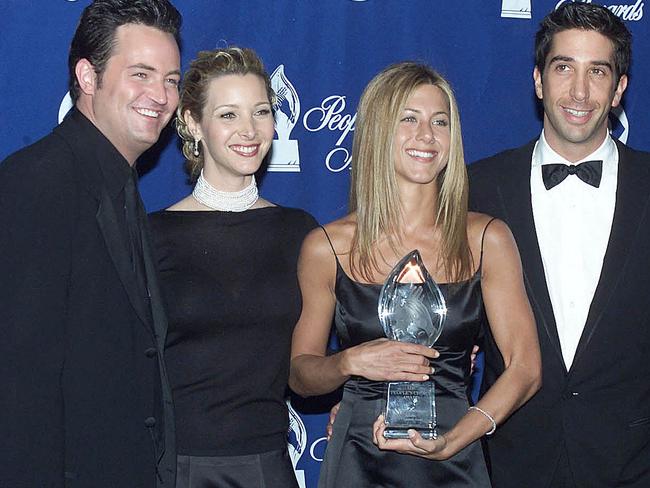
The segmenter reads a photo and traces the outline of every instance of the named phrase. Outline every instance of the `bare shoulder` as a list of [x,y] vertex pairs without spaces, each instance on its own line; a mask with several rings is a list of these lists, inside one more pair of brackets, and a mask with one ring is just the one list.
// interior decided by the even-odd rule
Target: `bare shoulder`
[[349,252],[350,245],[356,224],[352,222],[349,215],[327,224],[322,227],[317,227],[310,232],[306,237],[303,243],[303,253],[316,257],[324,258],[327,256],[334,258],[334,249],[337,254],[343,254]]
[[498,280],[508,279],[521,274],[521,262],[515,239],[506,223],[500,220],[484,214],[472,213],[468,218],[468,232],[472,251],[474,256],[481,256],[482,270],[482,282],[491,282],[490,276]]
[[335,250],[337,255],[349,254],[356,227],[356,218],[355,214],[349,214],[342,218],[334,221],[324,226],[328,236]]
[[317,227],[310,232],[303,241],[299,263],[299,273],[301,277],[301,286],[308,290],[312,287],[326,287],[333,293],[335,284],[337,265],[337,255],[341,255],[341,249],[348,253],[352,233],[350,229],[352,225],[348,216],[328,224],[324,227]]
[[506,223],[501,220],[482,213],[474,212],[468,212],[468,218],[467,222],[468,232],[468,238],[472,249],[476,246],[480,249],[482,243],[484,247],[491,246],[489,247],[507,244],[514,243],[514,239],[510,230]]

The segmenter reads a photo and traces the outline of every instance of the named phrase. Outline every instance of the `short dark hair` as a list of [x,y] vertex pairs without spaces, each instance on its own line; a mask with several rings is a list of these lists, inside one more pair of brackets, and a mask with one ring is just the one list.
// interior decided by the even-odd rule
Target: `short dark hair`
[[85,58],[92,64],[101,84],[101,78],[114,46],[117,27],[128,24],[139,24],[156,28],[172,35],[178,43],[181,23],[181,16],[177,9],[167,0],[96,0],[84,9],[71,44],[68,61],[69,75],[69,89],[73,104],[79,98],[79,85],[74,72],[78,61]]
[[577,2],[570,2],[562,5],[543,19],[535,39],[535,63],[540,72],[543,73],[547,57],[550,52],[554,34],[571,29],[592,30],[604,35],[612,42],[614,49],[614,62],[615,74],[617,79],[628,73],[631,56],[631,45],[632,37],[630,32],[622,21],[608,9],[600,5]]

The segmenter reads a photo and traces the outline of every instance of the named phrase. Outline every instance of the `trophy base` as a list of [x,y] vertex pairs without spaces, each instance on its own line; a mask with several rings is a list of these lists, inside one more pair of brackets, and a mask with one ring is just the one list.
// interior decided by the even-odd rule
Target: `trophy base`
[[437,439],[435,400],[435,390],[432,380],[423,382],[388,382],[386,394],[385,425],[384,437],[390,439],[401,439],[408,438],[408,429],[414,429],[425,439]]
[[436,429],[426,430],[416,427],[410,427],[406,430],[393,428],[389,428],[385,429],[383,436],[387,439],[409,439],[408,429],[413,429],[417,431],[421,436],[423,438],[427,440],[437,439],[438,435]]

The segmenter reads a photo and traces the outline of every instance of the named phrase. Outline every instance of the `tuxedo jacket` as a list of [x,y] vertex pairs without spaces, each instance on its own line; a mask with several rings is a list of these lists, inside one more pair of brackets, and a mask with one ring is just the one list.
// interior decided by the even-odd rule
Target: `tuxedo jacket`
[[[151,309],[145,293],[139,292],[130,260],[129,241],[119,217],[124,208],[115,208],[114,199],[124,189],[114,181],[116,163],[127,163],[104,136],[82,115],[75,111],[47,137],[9,157],[0,166],[0,372],[2,387],[0,403],[0,486],[15,488],[98,488],[174,486],[175,460],[171,397],[163,362],[166,323],[151,257],[147,229],[143,228],[145,267],[151,298]],[[139,220],[144,223],[146,217],[140,201]]]
[[[525,284],[536,321],[541,351],[543,383],[539,392],[500,426],[488,442],[494,488],[549,488],[561,449],[565,448],[577,486],[581,488],[650,487],[650,154],[634,151],[617,141],[619,156],[618,182],[612,228],[599,280],[572,366],[567,372],[564,364],[535,229],[531,203],[530,177],[533,142],[470,165],[470,208],[500,218],[508,224],[515,237],[521,257]],[[485,363],[484,388],[488,388],[503,370],[503,360],[489,333],[485,345]],[[517,325],[512,323],[512,329],[515,334]]]

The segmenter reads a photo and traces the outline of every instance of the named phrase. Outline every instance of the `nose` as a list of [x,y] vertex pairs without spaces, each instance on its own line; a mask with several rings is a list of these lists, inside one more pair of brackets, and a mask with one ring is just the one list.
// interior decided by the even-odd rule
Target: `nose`
[[416,140],[422,141],[426,143],[431,143],[435,138],[433,129],[430,123],[420,123],[416,135]]
[[587,73],[577,72],[574,77],[570,90],[570,94],[573,99],[580,102],[587,100],[589,97],[589,85]]
[[256,127],[254,121],[251,117],[242,116],[240,120],[241,120],[238,133],[242,138],[251,139],[255,137],[256,133]]
[[164,81],[160,82],[151,83],[150,87],[149,98],[159,105],[166,105],[168,102],[168,96],[167,89],[165,85]]

